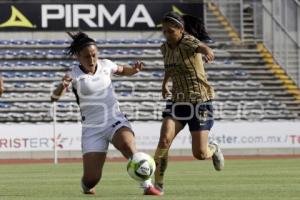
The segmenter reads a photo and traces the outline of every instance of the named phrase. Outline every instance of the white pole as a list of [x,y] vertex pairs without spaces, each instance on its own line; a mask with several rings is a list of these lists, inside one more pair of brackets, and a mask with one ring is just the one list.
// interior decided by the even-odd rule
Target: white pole
[[53,134],[54,150],[54,164],[58,164],[57,148],[56,130],[56,103],[54,100],[53,105]]

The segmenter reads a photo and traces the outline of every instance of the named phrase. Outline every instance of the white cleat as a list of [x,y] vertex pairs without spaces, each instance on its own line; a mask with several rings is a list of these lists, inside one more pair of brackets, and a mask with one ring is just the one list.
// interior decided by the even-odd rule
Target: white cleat
[[225,162],[223,154],[221,151],[221,150],[219,146],[216,142],[212,142],[209,144],[215,145],[217,149],[215,153],[213,154],[212,159],[215,170],[220,171],[224,168],[224,164]]

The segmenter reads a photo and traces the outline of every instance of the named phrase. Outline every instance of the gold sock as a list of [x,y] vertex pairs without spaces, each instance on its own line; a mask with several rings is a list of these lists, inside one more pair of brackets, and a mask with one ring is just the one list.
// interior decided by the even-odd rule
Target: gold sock
[[217,150],[216,146],[213,144],[208,144],[207,151],[207,158],[211,158],[213,155]]
[[157,148],[156,152],[155,153],[154,159],[156,164],[155,179],[155,184],[160,183],[158,184],[163,184],[164,173],[167,167],[168,159],[168,150],[170,149],[165,149]]

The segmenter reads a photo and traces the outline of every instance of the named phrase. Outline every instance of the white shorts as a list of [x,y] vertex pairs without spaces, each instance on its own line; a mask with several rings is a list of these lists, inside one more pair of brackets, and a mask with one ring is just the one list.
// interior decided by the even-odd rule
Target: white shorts
[[82,140],[81,138],[82,146],[82,152],[83,154],[91,152],[107,152],[109,144],[112,140],[113,137],[117,130],[121,128],[122,127],[127,127],[131,129],[131,126],[129,122],[126,117],[122,114],[118,116],[110,122],[109,122],[107,127],[102,128],[96,127],[83,127],[82,130]]

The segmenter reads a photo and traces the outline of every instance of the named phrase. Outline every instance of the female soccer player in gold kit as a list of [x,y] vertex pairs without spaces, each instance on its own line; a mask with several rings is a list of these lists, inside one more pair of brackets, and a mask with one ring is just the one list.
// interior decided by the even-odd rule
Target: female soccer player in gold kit
[[[165,70],[165,76],[162,85],[162,94],[164,98],[171,94],[171,99],[167,101],[166,109],[163,112],[163,119],[159,142],[154,156],[157,167],[155,174],[155,186],[163,192],[163,181],[164,173],[167,167],[168,157],[168,152],[173,140],[180,131],[188,124],[192,139],[192,149],[193,155],[196,159],[203,160],[212,157],[213,163],[216,170],[220,171],[224,166],[224,158],[222,153],[218,144],[214,142],[210,143],[208,141],[209,132],[213,125],[213,114],[212,101],[214,97],[214,90],[208,82],[206,78],[202,56],[203,55],[206,62],[211,62],[214,58],[214,53],[210,48],[200,41],[209,39],[204,27],[197,18],[188,15],[183,17],[173,11],[165,15],[162,21],[162,29],[166,42],[162,44],[161,51],[163,55]],[[172,81],[172,89],[170,93],[167,85],[170,78]]]

